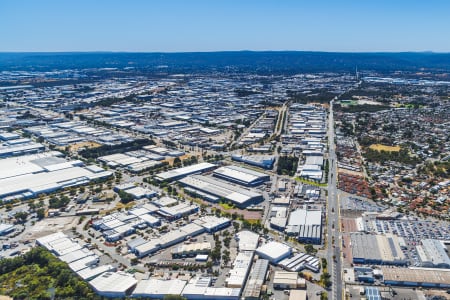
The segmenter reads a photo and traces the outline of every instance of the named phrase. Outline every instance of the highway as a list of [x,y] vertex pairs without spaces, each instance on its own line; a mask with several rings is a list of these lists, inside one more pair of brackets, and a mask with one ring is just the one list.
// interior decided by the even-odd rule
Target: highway
[[328,130],[329,148],[329,164],[328,185],[327,222],[327,244],[328,272],[330,273],[332,282],[332,294],[330,299],[341,300],[343,296],[342,266],[341,257],[341,244],[339,213],[339,201],[336,184],[337,172],[337,160],[335,150],[335,141],[333,109],[334,99],[330,103]]

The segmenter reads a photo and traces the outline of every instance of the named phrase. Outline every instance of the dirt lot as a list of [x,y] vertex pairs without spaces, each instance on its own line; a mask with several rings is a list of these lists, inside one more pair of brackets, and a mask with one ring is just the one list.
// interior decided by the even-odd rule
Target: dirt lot
[[382,151],[392,152],[396,152],[400,151],[400,146],[390,146],[379,144],[372,144],[369,148],[373,150]]

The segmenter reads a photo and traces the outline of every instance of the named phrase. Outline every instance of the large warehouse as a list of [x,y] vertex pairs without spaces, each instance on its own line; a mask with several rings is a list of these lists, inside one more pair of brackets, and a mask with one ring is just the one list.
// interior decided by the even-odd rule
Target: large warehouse
[[9,199],[19,198],[18,199],[33,197],[41,193],[51,192],[62,188],[85,184],[92,180],[108,177],[112,175],[111,171],[106,171],[95,166],[85,166],[80,160],[68,161],[63,158],[61,152],[44,152],[46,153],[35,154],[4,159],[0,160],[0,198]]
[[430,288],[434,287],[443,288],[450,288],[450,271],[448,270],[429,269],[419,268],[403,268],[381,267],[383,275],[384,283],[386,285],[409,286],[407,287],[416,286],[420,286]]
[[237,206],[243,208],[247,207],[249,205],[258,203],[263,200],[263,196],[260,194],[219,181],[213,178],[200,175],[193,175],[179,180],[180,183],[189,188],[188,192],[197,193],[197,195],[201,196],[207,200],[214,202],[218,202],[222,198],[231,202]]
[[450,268],[450,259],[446,251],[446,248],[442,241],[431,239],[426,239],[421,241],[421,245],[416,246],[417,252],[421,262],[422,267]]
[[180,179],[193,174],[198,174],[212,170],[217,167],[216,166],[216,165],[209,163],[205,162],[201,163],[189,166],[171,170],[157,174],[154,178],[160,181],[171,181]]
[[258,247],[256,251],[256,252],[259,256],[261,258],[269,260],[271,263],[276,264],[285,258],[289,257],[292,253],[292,249],[288,245],[273,241]]
[[213,172],[213,175],[219,178],[226,180],[246,186],[256,186],[270,180],[270,176],[267,174],[261,172],[257,172],[249,169],[236,166],[224,166],[226,167],[221,167],[217,169]]
[[353,259],[353,263],[366,264],[401,265],[406,265],[407,261],[404,254],[399,246],[398,237],[394,235],[373,235],[361,233],[351,233],[351,246]]
[[305,243],[320,244],[322,240],[322,212],[319,210],[298,209],[290,213],[288,224],[286,227],[286,234],[292,236],[296,236],[300,242]]

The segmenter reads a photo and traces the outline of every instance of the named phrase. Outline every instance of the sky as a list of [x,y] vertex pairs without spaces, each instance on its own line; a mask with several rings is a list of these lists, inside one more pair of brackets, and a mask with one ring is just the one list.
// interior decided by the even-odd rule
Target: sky
[[108,0],[0,0],[0,52],[52,52],[75,51],[158,52],[232,51],[237,50],[287,50],[343,52],[387,52],[420,51],[450,52],[450,0],[444,0],[298,0]]

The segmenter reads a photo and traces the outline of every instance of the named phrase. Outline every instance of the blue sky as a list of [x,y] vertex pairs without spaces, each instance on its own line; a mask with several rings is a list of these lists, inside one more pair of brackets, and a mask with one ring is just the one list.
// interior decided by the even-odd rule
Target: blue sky
[[354,0],[315,1],[290,0],[90,0],[0,0],[0,51],[98,51],[163,52],[240,50],[298,50],[356,52],[391,51],[423,51],[450,52],[450,0]]

